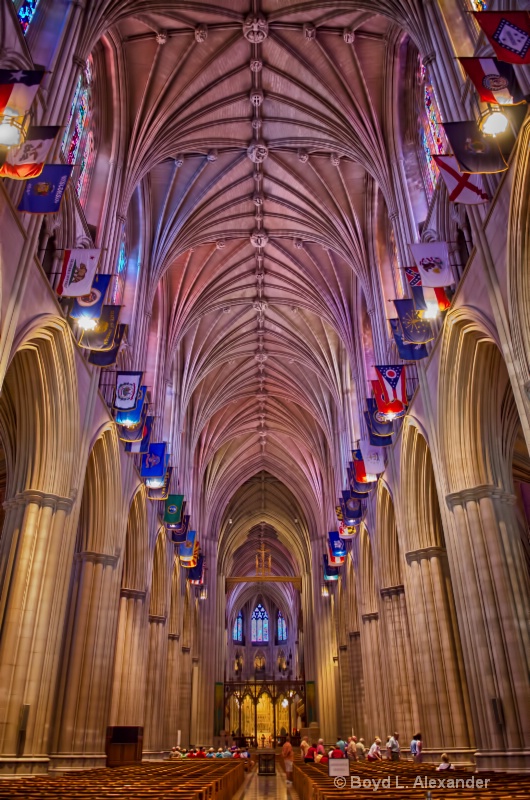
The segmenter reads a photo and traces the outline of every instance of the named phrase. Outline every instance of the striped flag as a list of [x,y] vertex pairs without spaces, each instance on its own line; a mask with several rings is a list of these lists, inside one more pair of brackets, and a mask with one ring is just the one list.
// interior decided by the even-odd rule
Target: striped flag
[[9,148],[6,157],[5,162],[0,168],[0,177],[8,178],[16,180],[25,180],[37,177],[42,173],[47,157],[60,126],[31,126],[28,131],[25,141],[18,146]]
[[7,114],[11,111],[16,112],[12,115],[19,116],[24,114],[30,109],[44,75],[44,70],[10,70],[0,69],[0,114]]
[[481,101],[501,105],[514,105],[523,102],[523,94],[518,86],[514,70],[512,66],[494,58],[462,57],[458,59],[477,90]]

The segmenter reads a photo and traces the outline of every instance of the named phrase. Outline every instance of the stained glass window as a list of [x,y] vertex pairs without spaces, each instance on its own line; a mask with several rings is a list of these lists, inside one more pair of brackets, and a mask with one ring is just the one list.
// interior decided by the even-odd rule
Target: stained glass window
[[76,191],[81,202],[85,202],[88,191],[89,178],[95,155],[94,135],[90,129],[91,115],[92,83],[93,78],[92,69],[92,61],[90,57],[86,63],[85,68],[79,76],[70,110],[69,119],[65,131],[61,147],[64,156],[67,163],[76,165],[77,171]]
[[116,270],[117,274],[112,277],[110,294],[111,300],[111,304],[119,304],[122,302],[125,284],[128,260],[125,235],[124,235],[121,242],[117,261]]
[[268,615],[262,604],[258,604],[252,615],[251,624],[251,638],[253,643],[269,642]]
[[26,34],[35,13],[39,0],[12,0],[17,8],[17,14],[24,34]]
[[487,3],[483,0],[470,0],[470,3],[474,11],[483,11],[487,9]]
[[286,623],[281,611],[278,611],[277,626],[277,637],[279,642],[283,642],[287,640],[287,632]]
[[236,642],[243,642],[243,616],[241,610],[238,614],[234,624],[233,633],[232,639]]
[[420,139],[422,154],[422,171],[425,189],[429,201],[438,182],[439,172],[431,154],[444,154],[448,148],[442,121],[434,89],[431,83],[426,68],[422,65],[420,72],[422,99],[422,106],[420,110],[421,127],[420,134]]

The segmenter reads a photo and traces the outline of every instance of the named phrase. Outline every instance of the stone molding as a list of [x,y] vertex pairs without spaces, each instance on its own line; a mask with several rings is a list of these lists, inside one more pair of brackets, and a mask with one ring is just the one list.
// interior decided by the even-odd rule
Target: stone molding
[[409,565],[415,561],[419,561],[423,559],[429,559],[434,557],[441,558],[445,555],[445,549],[438,546],[434,546],[430,547],[422,548],[415,551],[411,551],[405,554],[405,557]]
[[185,653],[189,653],[191,650],[192,649],[188,646],[182,646],[182,652]]
[[379,612],[375,611],[376,612],[372,612],[365,614],[362,615],[362,621],[365,622],[374,621],[379,620]]
[[360,638],[360,631],[351,631],[353,632],[349,632],[349,635],[350,639]]
[[168,635],[168,639],[170,640],[179,641],[180,637],[180,633],[169,633]]
[[116,567],[119,559],[118,555],[111,556],[113,555],[99,553],[91,551],[86,551],[75,554],[75,560],[79,562],[88,562],[96,564],[102,564],[106,566]]
[[167,618],[165,615],[161,615],[149,614],[149,622],[152,623],[165,624],[167,620]]
[[397,596],[405,593],[404,585],[397,585],[395,586],[385,587],[380,590],[380,595],[384,598],[386,597]]
[[139,599],[144,600],[146,596],[146,591],[139,590],[125,587],[120,590],[120,596],[123,597],[133,599]]
[[458,491],[450,494],[446,496],[446,503],[451,511],[457,505],[463,506],[470,502],[475,502],[487,498],[501,501],[511,505],[515,505],[517,501],[516,496],[496,486],[490,485],[480,485],[475,487]]
[[37,504],[42,507],[50,507],[54,510],[63,510],[69,512],[73,505],[75,498],[69,498],[42,492],[38,490],[29,489],[22,492],[17,493],[14,497],[4,502],[3,507],[6,511],[12,508],[25,506],[31,503]]

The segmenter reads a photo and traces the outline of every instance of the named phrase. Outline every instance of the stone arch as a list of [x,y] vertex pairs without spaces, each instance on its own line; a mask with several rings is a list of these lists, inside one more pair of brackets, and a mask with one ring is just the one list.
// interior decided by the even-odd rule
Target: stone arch
[[143,483],[135,493],[129,510],[122,580],[122,588],[128,588],[145,592],[147,584],[148,564],[148,526],[146,502],[147,493]]
[[380,480],[378,487],[376,503],[376,537],[378,546],[380,582],[382,587],[397,587],[403,583],[402,576],[401,557],[393,499],[387,486]]
[[362,525],[359,535],[359,545],[360,567],[359,571],[360,583],[360,602],[363,615],[376,612],[377,608],[377,596],[376,591],[374,565],[371,540],[366,527]]

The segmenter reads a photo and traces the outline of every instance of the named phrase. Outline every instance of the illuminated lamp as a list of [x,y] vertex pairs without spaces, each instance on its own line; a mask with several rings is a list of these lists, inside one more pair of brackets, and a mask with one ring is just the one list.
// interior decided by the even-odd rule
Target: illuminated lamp
[[478,123],[479,128],[484,135],[495,137],[506,132],[509,122],[507,117],[498,105],[494,105],[488,104],[487,109],[482,112],[479,118]]

